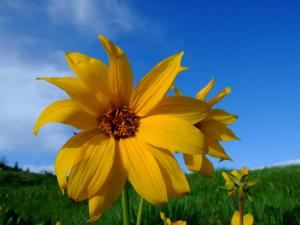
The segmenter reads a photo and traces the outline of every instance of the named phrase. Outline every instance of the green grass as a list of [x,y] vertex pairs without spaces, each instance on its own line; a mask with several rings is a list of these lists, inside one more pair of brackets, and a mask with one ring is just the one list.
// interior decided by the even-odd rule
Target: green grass
[[[24,219],[32,218],[35,223],[41,222],[51,218],[52,224],[59,220],[64,225],[77,225],[86,224],[88,217],[88,209],[87,202],[80,203],[76,203],[61,194],[54,176],[49,174],[33,174],[25,172],[5,171],[0,171],[0,206],[5,209],[12,208]],[[188,177],[191,188],[191,193],[183,199],[177,200],[171,200],[168,205],[159,207],[145,203],[143,215],[143,225],[155,225],[162,224],[158,212],[163,211],[173,220],[186,220],[189,225],[229,225],[231,217],[237,204],[235,201],[227,196],[224,190],[219,187],[224,184],[221,171],[217,171],[213,179],[206,179],[196,174],[190,174]],[[251,177],[260,181],[258,185],[254,190],[255,195],[251,204],[246,203],[246,212],[251,212],[254,216],[256,225],[295,225],[300,224],[300,167],[292,166],[294,167],[274,168],[254,171],[250,171]],[[119,198],[110,209],[106,210],[102,217],[93,224],[112,225],[122,225],[122,218],[121,203]],[[132,221],[134,223],[138,204],[138,197],[130,188],[130,197]]]

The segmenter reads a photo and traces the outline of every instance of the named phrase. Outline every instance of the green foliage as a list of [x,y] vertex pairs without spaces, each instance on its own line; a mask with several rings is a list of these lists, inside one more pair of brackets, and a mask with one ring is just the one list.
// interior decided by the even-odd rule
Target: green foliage
[[3,216],[3,221],[2,225],[51,225],[51,221],[50,219],[46,219],[46,221],[42,222],[37,224],[33,223],[31,217],[29,219],[25,220],[18,215],[14,210],[10,209],[7,209]]
[[[61,193],[56,182],[55,176],[48,174],[32,174],[27,172],[5,171],[0,171],[0,206],[4,209],[0,218],[0,223],[2,225],[6,209],[14,209],[18,216],[25,221],[31,220],[35,224],[51,219],[53,225],[56,221],[60,221],[62,225],[75,225],[87,224],[88,216],[88,209],[87,202],[77,203],[69,199]],[[167,206],[153,206],[145,202],[143,214],[143,225],[163,225],[159,215],[160,211],[167,213],[169,218],[174,221],[179,220],[186,220],[188,225],[223,225],[230,224],[230,220],[237,204],[225,193],[227,192],[219,187],[225,184],[219,169],[212,179],[207,179],[197,174],[190,174],[188,177],[191,187],[191,193],[187,196],[179,200],[172,199]],[[251,171],[251,177],[255,180],[260,180],[259,184],[253,188],[253,202],[246,204],[246,211],[253,214],[256,225],[300,225],[300,167],[296,167],[275,168]],[[111,208],[107,210],[99,220],[94,223],[96,225],[122,225],[122,217],[121,200],[115,202]],[[133,225],[136,219],[139,199],[130,186],[129,192],[131,207],[131,215]]]

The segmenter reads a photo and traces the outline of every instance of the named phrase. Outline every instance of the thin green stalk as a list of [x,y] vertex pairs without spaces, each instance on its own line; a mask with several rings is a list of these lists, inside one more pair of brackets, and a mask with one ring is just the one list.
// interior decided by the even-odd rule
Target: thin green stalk
[[122,201],[123,215],[124,225],[130,225],[130,216],[129,199],[127,185],[128,184],[125,184],[124,189],[122,193]]
[[243,219],[244,211],[244,197],[242,192],[240,193],[240,197],[239,201],[240,199],[239,206],[240,220],[240,225],[243,225],[244,223]]
[[139,208],[138,209],[137,220],[136,225],[141,225],[142,219],[143,205],[143,199],[144,198],[140,197]]

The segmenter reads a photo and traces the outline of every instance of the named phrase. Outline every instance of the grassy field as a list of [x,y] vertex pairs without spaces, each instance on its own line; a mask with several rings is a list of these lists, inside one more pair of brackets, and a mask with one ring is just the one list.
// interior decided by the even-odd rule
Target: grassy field
[[[0,223],[3,219],[3,212],[9,208],[14,209],[23,218],[27,220],[31,218],[34,223],[39,223],[45,221],[50,218],[53,225],[59,220],[62,225],[77,225],[86,224],[88,217],[88,211],[87,202],[80,203],[76,203],[61,194],[54,176],[49,174],[32,174],[27,172],[5,171],[0,169],[0,205],[3,209],[0,215]],[[230,198],[226,195],[225,191],[219,187],[224,184],[221,171],[217,171],[213,179],[206,179],[196,174],[190,174],[188,177],[191,187],[191,194],[182,199],[178,200],[171,200],[168,205],[159,207],[145,204],[143,215],[143,225],[157,225],[162,224],[158,212],[163,211],[173,220],[186,220],[189,225],[229,225],[231,217],[237,204]],[[256,189],[254,189],[255,194],[254,199],[251,205],[246,204],[246,211],[253,213],[256,225],[300,225],[300,167],[292,166],[294,167],[275,168],[252,171],[249,172],[251,177],[260,181]],[[122,218],[121,203],[119,199],[111,208],[107,210],[101,218],[93,224],[110,225],[122,225]],[[138,202],[138,197],[130,189],[131,214],[134,223],[135,220]]]

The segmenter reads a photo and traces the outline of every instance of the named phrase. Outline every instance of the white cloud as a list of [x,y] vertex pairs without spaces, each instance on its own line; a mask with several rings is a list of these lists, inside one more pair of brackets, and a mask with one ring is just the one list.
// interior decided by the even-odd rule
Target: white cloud
[[[56,91],[51,86],[35,80],[36,77],[43,75],[63,75],[67,72],[57,66],[51,60],[49,64],[46,57],[44,62],[41,61],[35,64],[28,60],[23,56],[27,54],[18,46],[12,45],[16,40],[13,38],[8,39],[0,37],[0,48],[5,54],[0,54],[0,102],[1,106],[0,115],[0,155],[7,155],[8,152],[15,151],[25,151],[34,152],[57,151],[60,146],[67,140],[68,136],[62,126],[47,126],[42,133],[37,138],[33,134],[33,128],[36,120],[43,108],[53,101],[63,96]],[[19,37],[17,42],[23,42]],[[24,43],[28,41],[26,37]]]
[[261,166],[255,169],[271,168],[272,167],[280,167],[289,166],[296,165],[300,166],[300,159],[296,159],[292,160],[284,161],[282,162],[269,165]]
[[94,33],[98,33],[113,34],[120,32],[127,32],[132,30],[138,27],[142,26],[141,18],[138,19],[133,10],[132,10],[126,5],[121,2],[123,1],[111,0],[102,0],[98,1],[94,0],[79,0],[75,1],[71,0],[51,0],[48,6],[48,12],[51,19],[58,24],[64,24],[68,23],[71,24],[80,30],[85,30],[90,31]]
[[53,165],[38,165],[40,166],[34,165],[28,165],[26,164],[21,167],[22,170],[27,170],[27,168],[30,172],[35,173],[40,173],[49,172],[53,174],[54,174],[54,169]]

